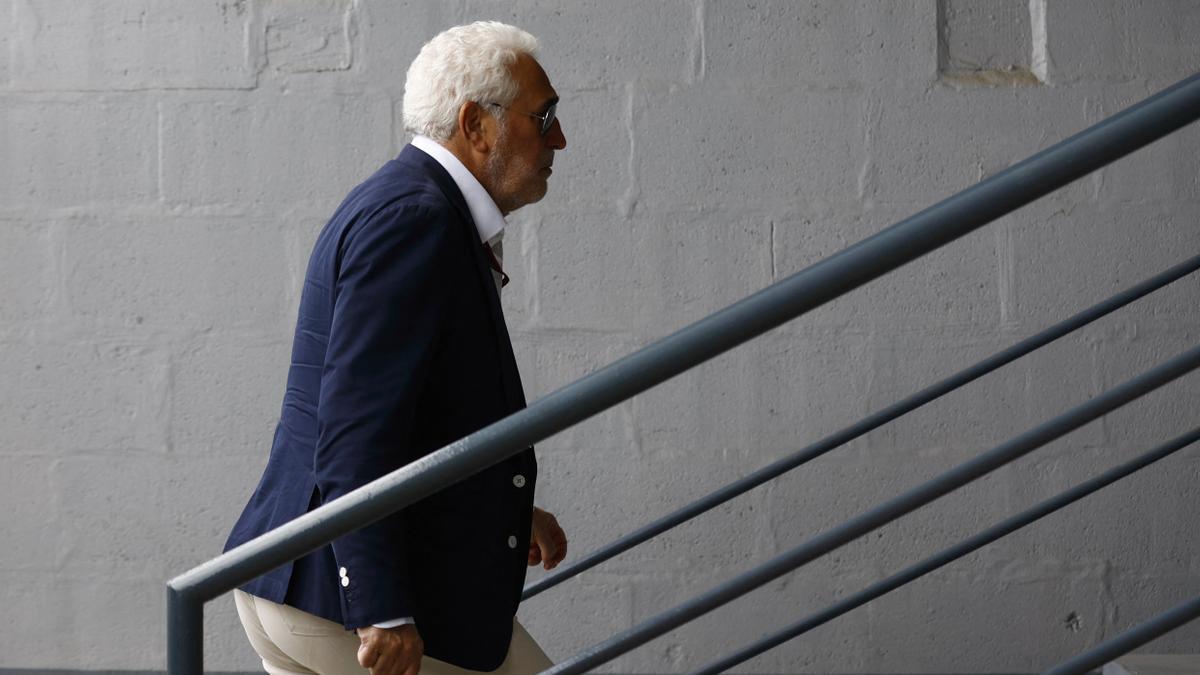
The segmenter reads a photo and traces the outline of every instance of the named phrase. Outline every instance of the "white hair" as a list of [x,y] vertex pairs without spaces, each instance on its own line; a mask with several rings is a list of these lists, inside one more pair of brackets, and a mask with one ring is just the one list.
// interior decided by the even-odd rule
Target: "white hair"
[[[521,54],[535,56],[538,41],[530,34],[516,27],[493,21],[480,21],[451,28],[439,34],[425,44],[407,71],[403,102],[403,116],[405,129],[415,134],[422,134],[440,142],[448,140],[454,133],[460,108],[465,102],[492,103],[507,107],[519,93],[508,69]],[[491,111],[499,118],[503,118],[503,108]]]

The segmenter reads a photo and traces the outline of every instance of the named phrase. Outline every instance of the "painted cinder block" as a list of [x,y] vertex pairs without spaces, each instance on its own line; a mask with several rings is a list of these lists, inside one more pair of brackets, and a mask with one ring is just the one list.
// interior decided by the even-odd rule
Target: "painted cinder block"
[[65,3],[48,0],[17,3],[10,46],[13,54],[12,85],[19,90],[78,90],[97,91],[166,88],[252,88],[256,82],[259,40],[253,34],[252,9],[245,0],[199,3],[183,0],[110,3]]
[[[27,572],[5,592],[5,602],[13,617],[23,617],[21,621],[6,621],[4,631],[0,633],[0,648],[5,664],[20,668],[77,670],[161,668],[165,658],[164,592],[161,577],[131,578],[110,571],[82,574],[66,574],[57,571]],[[53,649],[47,648],[46,635],[60,632]]]
[[[996,288],[998,267],[994,237],[984,228],[968,235],[839,297],[794,320],[794,325],[801,328],[817,327],[888,333],[900,330],[931,330],[968,327],[988,331],[999,325],[1001,318],[999,298]],[[811,209],[783,212],[773,217],[774,266],[776,278],[783,279],[835,254],[913,215],[918,209],[902,205],[879,205],[869,210],[847,209]]]
[[919,85],[932,81],[936,68],[936,42],[930,39],[929,27],[935,25],[934,2],[876,3],[799,3],[774,0],[754,3],[703,2],[705,37],[704,75],[707,80],[734,84],[751,82],[767,86],[801,85],[821,89],[855,88],[866,85],[885,86]]
[[152,100],[144,96],[48,97],[21,96],[9,93],[0,98],[0,126],[10,131],[0,138],[0,157],[7,158],[0,166],[0,201],[8,208],[26,207],[42,214],[48,209],[95,204],[128,206],[149,203],[157,199],[157,114]]
[[[1182,450],[1010,536],[1004,552],[1015,563],[1043,560],[1055,560],[1147,575],[1188,575],[1194,562],[1198,537],[1187,513],[1197,494],[1196,480],[1200,465],[1194,455]],[[1078,448],[1069,454],[1037,458],[1019,471],[1019,481],[1013,481],[1014,509],[1025,509],[1147,452],[1175,435],[1170,429],[1153,440]]]
[[460,3],[428,2],[413,0],[398,2],[387,0],[367,0],[356,4],[355,16],[361,47],[361,58],[357,59],[353,70],[361,70],[371,85],[389,93],[398,99],[402,96],[407,69],[425,42],[441,31],[469,20],[463,16]]
[[638,336],[661,337],[766,286],[770,278],[769,231],[762,217],[722,211],[706,214],[684,211],[650,213],[619,220],[607,212],[546,215],[539,231],[538,273],[540,284],[540,325],[550,328],[574,328],[630,332]]
[[286,386],[291,342],[231,332],[221,332],[200,337],[183,346],[172,356],[171,443],[174,451],[191,456],[254,456],[267,458]]
[[[517,617],[554,662],[564,661],[594,643],[630,627],[631,605],[631,590],[623,584],[607,581],[598,583],[589,579],[577,578],[523,603]],[[616,667],[619,661],[600,668],[597,672],[628,672]],[[529,568],[527,579],[531,580],[545,574],[540,567]]]
[[[860,419],[870,411],[869,404],[880,380],[878,354],[881,342],[878,334],[849,331],[805,330],[801,322],[795,321],[743,347],[756,365],[746,365],[747,370],[756,374],[758,380],[752,384],[752,405],[757,414],[752,416],[756,425],[746,461],[754,466],[794,452]],[[834,452],[848,452],[858,444],[852,443]]]
[[1030,5],[1021,3],[973,3],[968,0],[939,0],[938,35],[940,49],[939,56],[939,69],[945,73],[973,73],[983,71],[1002,71],[1029,70],[1033,47]]
[[18,575],[26,570],[53,570],[57,567],[59,539],[55,534],[63,523],[55,492],[51,487],[51,477],[56,458],[49,454],[34,456],[2,456],[5,469],[0,475],[0,491],[4,496],[6,512],[4,527],[6,544],[0,548],[0,568],[6,574]]
[[[698,667],[730,654],[834,602],[839,598],[868,584],[871,576],[842,569],[825,558],[777,579],[707,615],[685,629],[687,637],[680,646],[685,650],[684,659],[691,667]],[[744,663],[739,669],[749,672],[832,672],[839,668],[862,670],[863,645],[870,643],[869,621],[866,611],[860,610],[837,619],[776,647]]]
[[0,287],[6,290],[0,297],[0,335],[17,330],[28,322],[47,317],[52,309],[55,286],[55,270],[50,225],[44,221],[32,220],[0,219]]
[[[1024,381],[1024,406],[1020,415],[1014,417],[1011,423],[1017,432],[1022,432],[1064,413],[1099,395],[1114,384],[1105,385],[1096,375],[1095,344],[1102,329],[1091,327],[1063,338],[1026,356],[1006,369],[1011,369],[1009,376],[1016,382]],[[1098,445],[1106,436],[1102,421],[1093,421],[1073,431],[1062,440],[1045,447],[1039,454],[1056,453],[1060,446],[1068,448],[1077,445]]]
[[[828,604],[846,591],[865,584],[865,578],[850,573],[834,578],[800,572],[786,575],[689,623],[658,638],[628,656],[632,672],[689,672],[727,655],[757,639]],[[852,668],[861,663],[862,646],[870,642],[867,615],[862,612],[830,623],[757,657],[739,668],[749,672],[828,672],[839,667]],[[672,584],[671,579],[651,575],[632,581],[635,621],[643,621],[727,580],[745,569],[736,568],[714,575],[689,575]]]
[[[8,88],[10,83],[12,50],[10,45],[14,37],[10,31],[0,32],[0,88]],[[0,15],[10,17],[13,15],[13,6],[14,0],[0,0]]]
[[[1062,208],[1038,205],[1009,219],[1011,256],[1011,320],[1029,328],[1051,324],[1155,275],[1195,254],[1200,238],[1191,215],[1182,207],[1168,203],[1160,205],[1098,204],[1067,205]],[[1139,320],[1196,323],[1198,316],[1192,294],[1197,282],[1193,274],[1117,312],[1105,323]]]
[[[1151,206],[1200,201],[1200,181],[1196,180],[1200,172],[1200,126],[1193,123],[1166,137],[1111,164],[1097,172],[1096,200],[1102,203],[1119,205],[1129,203]],[[1174,81],[1145,83],[1139,82],[1129,85],[1107,84],[1096,94],[1098,114],[1106,116],[1115,114],[1160,91]],[[1185,207],[1180,213],[1190,216],[1192,212]],[[1192,72],[1200,72],[1199,62]]]
[[349,95],[314,101],[304,95],[189,100],[163,104],[163,192],[168,204],[183,206],[218,206],[236,211],[277,213],[285,209],[307,209],[307,213],[330,214],[347,192],[394,156],[391,140],[391,102],[385,97]]
[[1046,26],[1050,82],[1063,84],[1083,81],[1113,83],[1148,80],[1166,84],[1194,74],[1200,67],[1200,52],[1191,38],[1200,28],[1200,5],[1174,0],[1143,0],[1103,4],[1103,11],[1095,11],[1096,6],[1084,0],[1069,0],[1065,2],[1045,2]]
[[[1195,572],[1188,574],[1173,574],[1142,570],[1137,568],[1113,569],[1109,603],[1111,608],[1105,625],[1110,635],[1126,630],[1194,597]],[[1194,620],[1157,639],[1147,643],[1138,650],[1151,654],[1187,654],[1194,653],[1195,646],[1200,638],[1200,628]]]
[[[640,185],[639,207],[656,211],[674,208],[703,208],[741,211],[791,205],[810,199],[844,202],[858,198],[859,173],[865,160],[862,94],[850,91],[812,91],[795,87],[759,87],[705,83],[695,86],[663,89],[658,87],[641,89],[634,103],[635,174]],[[682,160],[679,148],[687,148]]]
[[[588,89],[634,80],[661,82],[679,82],[693,77],[699,40],[696,3],[680,0],[667,0],[650,4],[629,0],[620,0],[599,5],[568,3],[551,10],[532,0],[498,3],[487,0],[466,0],[463,9],[463,21],[496,20],[512,24],[530,32],[540,40],[542,60],[556,87]],[[577,36],[605,34],[606,40],[580,40]]]
[[[1193,371],[1152,392],[1109,415],[1103,422],[1109,442],[1121,446],[1148,447],[1162,442],[1195,426],[1194,412],[1200,404],[1200,374]],[[1107,389],[1147,371],[1197,346],[1195,323],[1186,327],[1181,326],[1173,330],[1148,330],[1119,335],[1099,342],[1096,347],[1096,368],[1099,385]]]
[[[987,548],[1007,567],[1016,570],[1048,561],[1074,564],[1083,569],[1101,568],[1105,565],[1120,564],[1143,553],[1146,542],[1133,518],[1117,519],[1111,517],[1145,500],[1131,499],[1147,474],[1169,465],[1163,462],[1091,495],[1011,534]],[[1005,470],[1011,513],[1016,514],[1070,489],[1150,448],[1118,448],[1103,444],[1075,442],[1069,437],[1012,465]],[[1085,533],[1082,537],[1067,536],[1067,533]]]
[[263,11],[265,64],[268,69],[282,74],[313,73],[330,73],[349,70],[353,64],[353,43],[357,35],[357,24],[354,4],[349,0],[322,0],[308,3],[266,2]]
[[[707,626],[718,616],[727,615],[734,610],[728,605],[701,619],[670,631],[625,656],[629,672],[686,672],[697,665],[710,650],[731,649],[735,645],[732,628],[724,634],[716,634]],[[636,625],[679,605],[693,596],[711,588],[727,576],[696,572],[682,575],[643,574],[629,581],[632,590],[633,620]],[[712,643],[704,647],[696,647],[692,636]]]
[[[632,449],[614,449],[599,447],[577,452],[547,452],[544,444],[537,446],[538,464],[538,482],[535,503],[555,515],[567,534],[569,542],[568,563],[607,544],[632,529],[644,515],[636,509],[645,496],[639,496],[635,502],[626,506],[605,491],[616,475],[628,475],[631,471],[626,466],[640,466],[640,455]],[[608,581],[619,565],[629,559],[616,558],[575,581],[590,579],[597,574]],[[557,592],[568,591],[573,581],[567,581]],[[603,484],[605,490],[593,489]],[[597,579],[596,583],[608,583]]]
[[[533,402],[578,379],[609,364],[634,351],[634,342],[626,336],[582,331],[510,331],[527,401]],[[638,448],[638,433],[632,417],[633,402],[623,402],[537,444],[540,453],[617,451],[635,453]]]
[[[779,551],[792,549],[914,489],[937,476],[981,453],[983,448],[965,447],[936,451],[905,451],[886,453],[831,454],[783,475],[768,488],[767,506],[772,529]],[[963,487],[893,521],[856,538],[824,556],[836,569],[820,571],[825,578],[854,571],[883,578],[1009,515],[1010,508],[1004,468],[978,481]],[[964,568],[974,568],[975,562],[963,562]]]
[[705,219],[688,212],[650,214],[632,220],[633,261],[639,286],[636,293],[643,312],[635,329],[640,336],[659,337],[690,324],[766,286],[770,280],[769,231],[764,220],[755,216],[739,216],[736,212],[720,211]]
[[[633,575],[646,571],[669,571],[681,580],[695,574],[726,576],[749,568],[768,557],[773,551],[773,543],[766,518],[763,495],[749,494],[717,507],[688,522],[684,523],[629,552],[611,565],[611,569]],[[715,481],[708,486],[699,485],[672,500],[671,511],[696,500],[732,477],[732,471],[711,468]],[[659,484],[670,480],[671,473],[663,471],[659,476]],[[643,490],[653,489],[651,484],[645,484]]]
[[72,317],[88,326],[118,328],[142,335],[154,332],[185,333],[191,331],[237,327],[272,332],[295,317],[283,317],[283,304],[288,284],[282,228],[274,222],[259,220],[121,218],[110,220],[74,220],[63,227],[64,296]]
[[784,332],[769,334],[680,375],[633,400],[641,446],[649,453],[683,456],[693,455],[719,457],[756,467],[793,452],[862,417],[875,370],[867,339],[853,334],[805,336]]
[[[1018,362],[963,387],[901,417],[869,435],[868,444],[874,450],[903,453],[920,452],[942,452],[949,448],[971,446],[982,449],[993,446],[1031,426],[1025,407],[1028,385],[1025,379],[1027,368]],[[939,342],[936,331],[925,333],[904,333],[889,338],[887,351],[881,354],[878,389],[872,393],[871,408],[878,410],[910,396],[1004,348],[1010,342],[984,337],[968,337],[960,334],[949,344]]]
[[598,331],[631,332],[636,322],[622,306],[628,306],[628,298],[641,291],[638,285],[630,279],[630,267],[637,263],[633,258],[633,224],[628,220],[615,218],[608,212],[581,213],[547,210],[541,216],[536,234],[539,320],[547,326]]
[[[1084,343],[1050,346],[1026,356],[931,402],[870,434],[867,444],[885,451],[930,451],[958,447],[990,448],[1039,425],[1096,395],[1091,347]],[[872,392],[871,407],[875,411],[908,397],[1017,343],[1025,335],[977,336],[962,334],[910,333],[892,337],[889,352],[877,371],[878,389]],[[1098,422],[1073,432],[1072,438],[1100,442],[1104,434]]]
[[[1008,581],[951,570],[926,577],[873,602],[869,610],[871,640],[866,661],[867,671],[883,670],[900,661],[918,672],[1034,672],[1089,649],[1102,639],[1104,581],[1094,576],[1073,575],[1062,569],[1051,567],[1041,572]],[[945,640],[947,631],[957,636],[950,643]],[[1024,649],[1021,645],[1038,645],[1037,649]],[[944,647],[931,650],[933,643]]]
[[163,545],[173,533],[162,515],[169,493],[163,489],[164,466],[166,461],[162,453],[100,452],[75,452],[64,455],[53,467],[52,482],[61,514],[61,525],[54,531],[59,543],[60,568],[72,576],[119,571],[114,577],[126,579],[150,579],[165,572]]
[[176,545],[160,548],[159,555],[164,565],[174,573],[180,573],[220,554],[230,531],[251,495],[267,462],[270,446],[268,437],[259,447],[235,453],[175,453],[165,459],[159,468],[157,478],[165,499],[161,505],[159,518],[178,538]]
[[43,339],[7,342],[4,346],[5,359],[0,359],[0,409],[0,451],[9,454],[40,454],[79,450],[128,450],[161,451],[165,444],[165,404],[168,387],[167,356],[163,349],[128,340],[94,340]]
[[[921,90],[915,89],[892,93],[885,99],[870,102],[867,123],[869,163],[863,174],[863,197],[881,202],[904,202],[922,208],[966,188],[1093,124],[1090,91],[1039,86],[954,88],[940,85]],[[1082,180],[1056,193],[1055,198],[1080,201],[1092,196]]]
[[[539,471],[539,502],[557,514],[561,523],[571,532],[573,552],[590,552],[628,532],[689,503],[736,477],[738,467],[734,462],[715,460],[702,455],[642,456],[632,452],[599,450],[543,457]],[[672,573],[698,569],[715,570],[744,563],[762,551],[768,541],[762,520],[761,496],[748,495],[701,516],[608,561],[599,570],[605,573],[634,574],[649,572]],[[710,540],[712,532],[723,532],[723,544],[714,547]]]
[[586,211],[610,209],[614,221],[623,213],[638,192],[631,165],[635,150],[631,119],[631,110],[634,94],[633,85],[592,90],[575,88],[575,83],[550,73],[560,97],[557,115],[567,142],[566,148],[556,153],[547,196],[537,206],[538,211]]
[[[465,3],[385,2],[374,1],[357,3],[353,15],[362,46],[361,59],[356,53],[354,70],[362,69],[371,85],[394,94],[398,100],[402,94],[406,70],[421,48],[431,37],[452,26],[479,20],[495,20],[515,25],[533,34],[540,42],[539,59],[559,92],[617,87],[637,79],[672,82],[694,78],[700,39],[694,3],[676,0],[648,5],[626,0],[599,6],[565,4],[550,10],[534,2],[499,3],[473,0]],[[574,38],[589,31],[608,31],[609,41],[582,41]],[[618,29],[606,29],[614,13],[621,15]]]

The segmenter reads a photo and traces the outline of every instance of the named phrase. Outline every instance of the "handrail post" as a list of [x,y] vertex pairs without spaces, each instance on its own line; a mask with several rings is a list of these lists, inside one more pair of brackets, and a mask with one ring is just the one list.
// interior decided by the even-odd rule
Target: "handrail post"
[[186,591],[181,591],[168,584],[167,603],[167,626],[168,634],[167,657],[167,672],[171,675],[203,675],[203,600]]

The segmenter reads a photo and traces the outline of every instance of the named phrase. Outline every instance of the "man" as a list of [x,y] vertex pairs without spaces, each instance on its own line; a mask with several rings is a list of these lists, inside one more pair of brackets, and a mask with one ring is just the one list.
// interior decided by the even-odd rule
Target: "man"
[[[228,550],[522,408],[526,404],[497,294],[504,278],[498,245],[507,213],[544,197],[555,151],[566,145],[555,111],[558,96],[534,56],[537,41],[527,33],[499,23],[481,22],[448,30],[427,43],[408,70],[403,105],[405,127],[416,135],[411,145],[350,193],[318,237],[307,269],[281,417],[265,473],[228,540]],[[532,506],[537,465],[532,448],[235,590],[239,616],[268,673],[370,673],[380,675],[477,671],[538,672],[551,663],[515,619],[527,564],[553,568],[566,554],[566,538],[552,515]]]

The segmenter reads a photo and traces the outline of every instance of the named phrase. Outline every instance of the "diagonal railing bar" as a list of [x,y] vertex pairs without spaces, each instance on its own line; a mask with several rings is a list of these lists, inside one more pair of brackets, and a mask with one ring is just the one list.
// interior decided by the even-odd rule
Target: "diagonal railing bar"
[[953,391],[1047,344],[1105,316],[1199,269],[1199,254],[1133,286],[991,356],[866,417],[859,421],[797,451],[719,488],[675,511],[651,522],[584,556],[555,573],[528,584],[524,590],[523,599],[528,599],[565,581],[767,482]]
[[179,575],[168,582],[168,671],[173,675],[199,675],[203,668],[202,627],[203,603],[347,533],[374,522],[755,337],[977,229],[991,221],[1172,132],[1200,118],[1200,75],[1195,75],[939,203],[550,394],[518,412],[395,471],[305,515]]
[[1195,347],[963,463],[908,491],[848,520],[692,599],[656,615],[636,626],[581,652],[574,657],[543,672],[558,675],[583,673],[647,642],[839,547],[1007,464],[1200,366],[1200,347]]
[[692,675],[715,675],[780,645],[971,553],[1146,467],[1200,440],[1200,426],[1130,460],[1077,485],[952,546],[794,623],[696,671]]
[[1191,621],[1200,618],[1200,596],[1196,596],[1104,642],[1097,646],[1046,671],[1041,675],[1083,675],[1126,653]]

